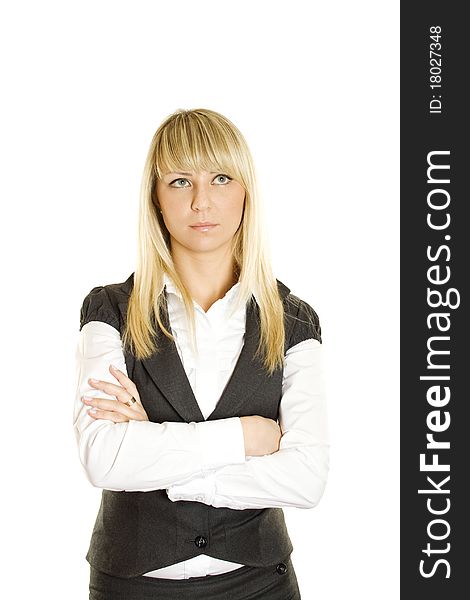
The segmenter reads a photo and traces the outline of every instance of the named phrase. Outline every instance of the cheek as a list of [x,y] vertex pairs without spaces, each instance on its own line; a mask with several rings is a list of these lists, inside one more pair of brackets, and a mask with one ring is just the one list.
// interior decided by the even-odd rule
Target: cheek
[[230,214],[233,219],[240,219],[243,213],[244,206],[245,200],[245,191],[240,185],[239,188],[233,195],[230,199],[229,206],[230,204]]
[[237,226],[238,226],[243,216],[244,209],[245,203],[245,193],[243,190],[243,192],[239,197],[233,207],[233,214],[234,218],[237,222]]
[[238,227],[243,215],[243,203],[239,203],[233,207],[232,214],[232,219],[235,223],[237,227]]
[[159,198],[160,206],[163,214],[160,216],[164,216],[165,223],[169,226],[176,227],[182,223],[187,216],[187,211],[184,204],[180,202],[175,202],[175,198],[166,198],[164,193]]

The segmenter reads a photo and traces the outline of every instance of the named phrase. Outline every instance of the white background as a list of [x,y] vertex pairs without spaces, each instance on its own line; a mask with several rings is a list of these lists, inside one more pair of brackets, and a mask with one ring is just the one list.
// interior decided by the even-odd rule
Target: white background
[[1,435],[2,485],[3,597],[8,598],[87,599],[89,568],[85,556],[101,493],[89,484],[79,464],[72,427],[72,407],[75,393],[74,356],[82,300],[93,286],[124,281],[134,269],[139,185],[145,157],[153,133],[164,118],[178,108],[208,107],[224,114],[240,128],[252,149],[260,181],[276,276],[315,308],[321,320],[327,367],[331,445],[331,475],[321,503],[312,510],[284,509],[294,549],[292,557],[304,600],[399,598],[399,167],[398,2],[346,1],[194,2],[104,1],[55,1],[2,3],[0,22],[2,65],[1,133],[3,410]]

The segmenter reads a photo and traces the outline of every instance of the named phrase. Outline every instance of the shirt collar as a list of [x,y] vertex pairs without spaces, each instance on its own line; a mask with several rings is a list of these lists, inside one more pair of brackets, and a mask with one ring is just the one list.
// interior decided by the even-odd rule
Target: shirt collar
[[[172,294],[176,296],[182,300],[181,294],[174,283],[171,277],[165,272],[163,274],[163,281],[166,288],[167,293]],[[239,281],[228,290],[222,299],[224,303],[229,302],[234,298],[240,285]]]

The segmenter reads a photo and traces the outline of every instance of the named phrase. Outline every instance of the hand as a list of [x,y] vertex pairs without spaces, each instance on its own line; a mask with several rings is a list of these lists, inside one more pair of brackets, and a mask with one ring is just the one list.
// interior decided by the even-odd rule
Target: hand
[[281,429],[277,422],[271,419],[257,415],[240,417],[243,429],[245,445],[245,454],[248,456],[262,456],[267,454],[271,454],[279,450],[280,439],[282,434]]
[[[149,420],[146,412],[140,400],[140,396],[134,383],[121,371],[115,368],[111,365],[109,368],[112,375],[119,381],[120,385],[104,381],[89,379],[89,384],[94,388],[115,396],[117,400],[102,398],[96,398],[83,396],[81,401],[97,410],[95,412],[88,411],[88,414],[95,419],[104,419],[111,420],[115,423],[128,421],[132,420],[145,421]],[[130,407],[125,403],[130,401],[132,396],[137,400]]]

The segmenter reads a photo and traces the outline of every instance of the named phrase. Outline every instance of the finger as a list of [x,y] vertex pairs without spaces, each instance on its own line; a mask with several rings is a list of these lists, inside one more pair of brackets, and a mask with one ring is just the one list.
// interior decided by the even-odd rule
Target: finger
[[120,377],[122,377],[124,386],[128,385],[126,390],[126,387],[119,386],[113,383],[102,380],[96,380],[92,378],[89,378],[89,382],[92,387],[108,394],[116,396],[121,402],[126,403],[134,397],[139,404],[141,404],[139,395],[135,385],[128,377],[121,373]]
[[114,423],[130,421],[129,417],[126,416],[114,411],[107,411],[94,408],[88,411],[88,413],[92,418],[97,419],[101,419],[110,420],[114,422]]
[[103,380],[95,380],[91,378],[88,381],[93,388],[104,392],[110,395],[117,396],[123,391],[126,391],[123,387]]
[[[114,376],[119,380],[123,387],[124,392],[117,396],[118,400],[119,400],[125,404],[132,402],[132,408],[135,409],[139,405],[143,408],[137,388],[133,381],[124,373],[112,365],[111,364],[109,368],[112,373],[114,369],[115,374]],[[135,403],[133,400],[134,397]]]
[[113,365],[110,365],[109,369],[112,374],[117,378],[120,383],[132,396],[137,397],[138,394],[136,385],[124,372],[117,368]]
[[131,408],[122,402],[115,400],[108,399],[104,398],[90,398],[84,397],[83,401],[86,405],[103,410],[118,413],[125,416],[132,419],[135,413]]
[[117,395],[114,393],[123,388],[111,382],[89,378],[88,381],[91,386],[95,389],[98,389],[106,392],[111,394],[109,395]]

